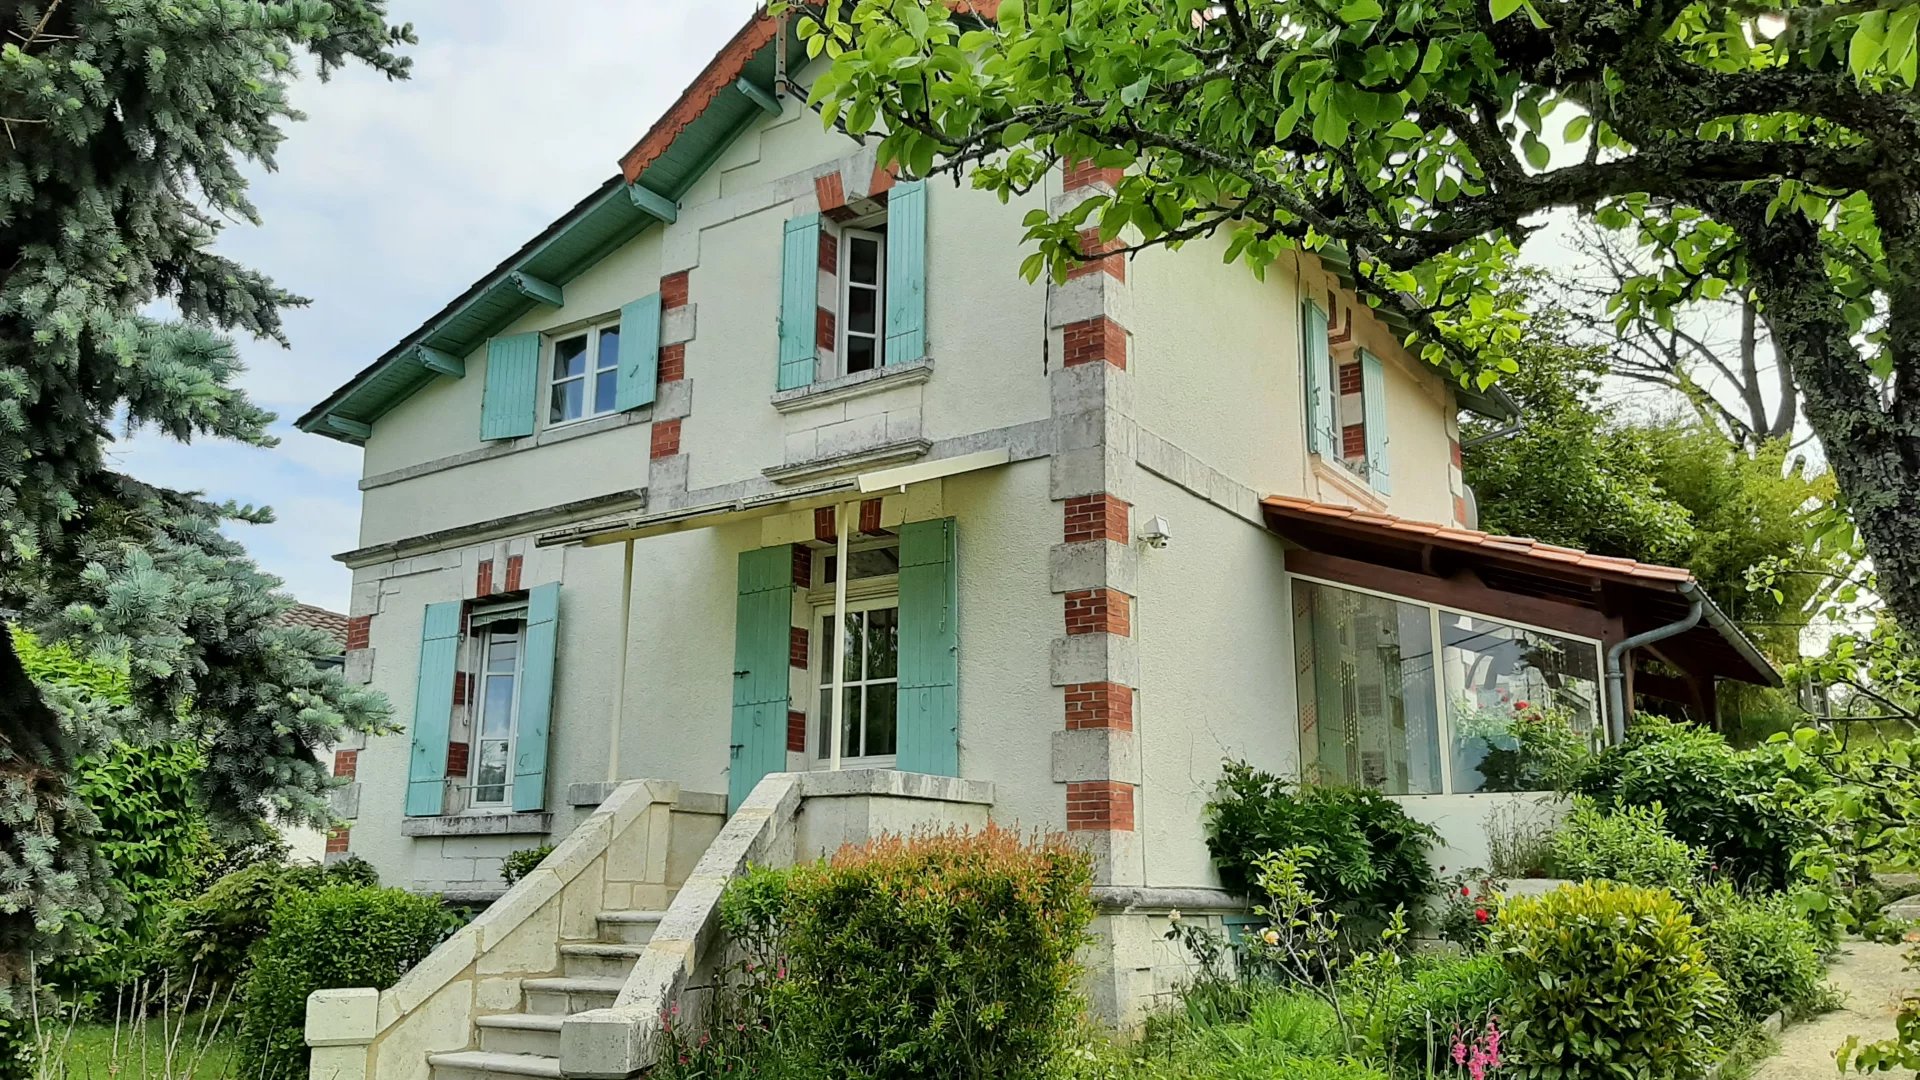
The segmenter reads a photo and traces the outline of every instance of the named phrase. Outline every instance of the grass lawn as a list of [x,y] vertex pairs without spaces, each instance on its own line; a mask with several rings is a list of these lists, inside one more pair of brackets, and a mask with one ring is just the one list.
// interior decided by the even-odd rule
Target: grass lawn
[[155,1017],[135,1025],[93,1022],[73,1024],[71,1028],[50,1032],[51,1050],[42,1064],[41,1075],[48,1080],[227,1080],[239,1070],[235,1038],[238,1015],[229,1015],[223,1024],[216,1014],[200,1011],[181,1016]]

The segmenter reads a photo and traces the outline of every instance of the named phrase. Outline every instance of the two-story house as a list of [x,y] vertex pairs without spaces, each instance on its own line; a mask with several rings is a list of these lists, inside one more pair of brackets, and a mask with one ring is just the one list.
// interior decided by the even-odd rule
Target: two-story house
[[[1100,194],[1117,174],[1071,162],[1011,206],[949,179],[900,177],[805,107],[806,54],[763,16],[750,22],[596,190],[300,419],[301,428],[364,447],[362,546],[339,557],[354,571],[348,672],[386,691],[405,730],[337,753],[346,828],[331,838],[398,883],[472,900],[497,896],[503,856],[566,836],[622,779],[668,779],[719,820],[771,773],[879,769],[988,782],[993,819],[1081,836],[1094,851],[1107,910],[1148,914],[1220,901],[1202,816],[1224,760],[1378,786],[1442,829],[1452,865],[1484,860],[1482,818],[1525,794],[1493,791],[1462,713],[1513,697],[1558,702],[1596,733],[1618,728],[1635,693],[1659,693],[1710,714],[1713,679],[1772,680],[1766,664],[1677,571],[1475,532],[1460,472],[1459,411],[1513,419],[1510,400],[1450,384],[1406,348],[1407,329],[1359,301],[1336,258],[1298,253],[1258,280],[1207,241],[1127,259],[1098,253],[1060,284],[1022,280],[1022,217]],[[1105,1000],[1140,1000],[1165,982],[1114,952]],[[1623,647],[1650,631],[1661,670],[1635,670]]]

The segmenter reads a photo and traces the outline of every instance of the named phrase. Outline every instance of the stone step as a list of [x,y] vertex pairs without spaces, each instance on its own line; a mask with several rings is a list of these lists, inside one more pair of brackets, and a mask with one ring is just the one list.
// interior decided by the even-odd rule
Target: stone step
[[527,1012],[543,1015],[564,1015],[612,1006],[624,983],[623,978],[593,978],[559,977],[522,979],[522,987]]
[[569,943],[560,945],[563,973],[570,977],[625,979],[647,946],[622,942],[603,943]]
[[461,1051],[429,1055],[428,1060],[435,1080],[488,1080],[499,1077],[530,1077],[542,1080],[559,1080],[562,1076],[558,1059],[553,1057],[480,1051]]
[[666,912],[655,910],[602,911],[597,918],[603,940],[612,943],[646,945]]
[[505,1054],[558,1057],[560,1052],[560,1031],[564,1016],[557,1014],[514,1013],[476,1016],[475,1023],[479,1031],[479,1050]]

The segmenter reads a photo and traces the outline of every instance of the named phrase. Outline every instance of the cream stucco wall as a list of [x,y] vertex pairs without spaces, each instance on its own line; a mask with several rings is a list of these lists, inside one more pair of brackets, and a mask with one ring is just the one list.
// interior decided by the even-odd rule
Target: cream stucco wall
[[[1221,261],[1229,239],[1224,236],[1191,242],[1176,253],[1158,249],[1140,254],[1129,266],[1130,298],[1124,321],[1133,338],[1129,366],[1136,385],[1135,414],[1142,427],[1183,448],[1209,466],[1262,495],[1283,494],[1375,508],[1422,520],[1452,522],[1453,508],[1447,470],[1450,454],[1447,422],[1456,406],[1443,381],[1410,354],[1387,327],[1311,257],[1282,256],[1260,280],[1244,264]],[[1336,358],[1362,347],[1382,358],[1388,380],[1390,496],[1369,495],[1366,484],[1327,461],[1317,470],[1306,451],[1304,382],[1300,367],[1299,301],[1304,294],[1335,306],[1334,326],[1353,325],[1353,342],[1335,348]]]
[[1155,477],[1144,476],[1136,483],[1137,514],[1166,516],[1176,539],[1166,549],[1141,551],[1134,624],[1140,655],[1141,685],[1136,695],[1135,737],[1144,779],[1136,810],[1145,881],[1150,886],[1217,886],[1200,823],[1225,761],[1239,759],[1282,775],[1298,775],[1298,734],[1294,709],[1292,648],[1282,542],[1264,529]]

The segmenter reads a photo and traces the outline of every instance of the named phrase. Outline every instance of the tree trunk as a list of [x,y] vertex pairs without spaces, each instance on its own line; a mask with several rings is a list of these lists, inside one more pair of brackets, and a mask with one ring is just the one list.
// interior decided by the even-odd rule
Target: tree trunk
[[1791,361],[1810,427],[1818,436],[1877,574],[1879,594],[1903,629],[1920,641],[1920,470],[1915,435],[1896,420],[1851,334],[1836,286],[1826,267],[1817,228],[1797,213],[1782,213],[1772,222],[1765,221],[1766,195],[1729,193],[1704,200],[1709,212],[1738,231],[1747,242],[1753,286],[1764,307],[1777,352]]

